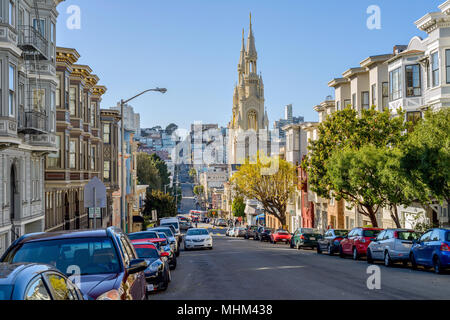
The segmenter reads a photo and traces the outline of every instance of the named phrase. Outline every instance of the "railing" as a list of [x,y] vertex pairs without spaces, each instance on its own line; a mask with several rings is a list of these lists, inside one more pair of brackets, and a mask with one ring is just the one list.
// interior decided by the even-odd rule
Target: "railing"
[[39,111],[26,111],[19,113],[19,131],[27,133],[39,133],[48,132],[48,127],[47,118],[46,114]]
[[44,38],[42,34],[32,26],[28,25],[22,25],[18,27],[18,47],[25,51],[29,52],[34,51],[38,51],[41,55],[41,57],[46,59],[48,50],[48,41]]

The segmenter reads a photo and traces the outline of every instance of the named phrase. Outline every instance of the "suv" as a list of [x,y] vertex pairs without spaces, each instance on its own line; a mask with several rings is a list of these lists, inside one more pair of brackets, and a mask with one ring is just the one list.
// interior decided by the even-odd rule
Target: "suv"
[[255,238],[258,227],[259,226],[248,226],[244,235],[245,240],[246,239]]
[[111,227],[106,229],[90,230],[62,231],[58,232],[27,234],[14,241],[1,258],[1,262],[16,263],[22,263],[26,262],[47,264],[55,267],[63,273],[69,276],[74,274],[79,275],[80,283],[80,290],[86,300],[123,300],[127,299],[142,300],[146,299],[146,279],[143,271],[148,267],[145,259],[139,259],[126,234],[118,228]]
[[354,260],[358,260],[360,256],[365,256],[369,245],[371,241],[375,240],[378,235],[384,229],[378,228],[368,228],[359,227],[352,229],[344,239],[342,239],[339,245],[339,254],[342,259],[347,255],[351,255]]
[[409,260],[409,253],[414,241],[420,239],[420,234],[413,230],[403,229],[387,229],[378,234],[377,238],[370,243],[367,250],[367,262],[372,263],[377,260],[384,261],[385,266],[389,267],[395,262],[403,262],[404,265],[407,265]]
[[175,236],[177,239],[178,244],[179,246],[181,241],[181,237],[180,224],[178,218],[174,217],[169,217],[171,218],[161,218],[159,224],[161,227],[166,226],[172,226],[175,230]]

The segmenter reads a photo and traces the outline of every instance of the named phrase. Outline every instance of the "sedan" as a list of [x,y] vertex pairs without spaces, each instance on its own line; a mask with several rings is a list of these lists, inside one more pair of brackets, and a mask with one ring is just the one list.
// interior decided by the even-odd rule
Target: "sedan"
[[83,300],[83,296],[79,289],[62,273],[57,269],[49,265],[30,263],[0,263],[0,300]]
[[415,269],[420,265],[426,268],[433,267],[435,273],[441,273],[446,268],[450,268],[450,229],[438,228],[437,228],[426,231],[419,240],[413,244],[410,253],[410,259],[413,270]]
[[271,228],[263,227],[258,233],[258,238],[261,242],[264,241],[270,241],[270,236],[271,234],[274,230]]
[[197,248],[205,248],[212,249],[213,247],[213,242],[212,237],[208,231],[209,230],[198,228],[192,228],[187,231],[187,232],[184,238],[184,247],[186,251]]
[[317,252],[321,255],[322,251],[326,251],[330,256],[338,252],[340,243],[348,233],[348,230],[330,229],[325,232],[324,236],[317,241]]
[[80,283],[80,290],[83,294],[84,299],[96,300],[144,300],[146,296],[144,270],[148,267],[145,259],[139,259],[128,238],[119,228],[110,227],[106,229],[64,231],[45,233],[38,233],[25,235],[14,241],[1,258],[1,262],[15,263],[32,262],[52,265],[60,271],[69,276],[75,273],[79,275]]
[[322,236],[316,229],[308,228],[300,228],[298,229],[297,229],[292,237],[292,242],[294,247],[298,249],[305,248],[303,247],[308,247],[313,249],[317,247],[318,241]]
[[239,228],[234,228],[236,229],[234,233],[234,237],[244,237],[246,233],[246,228],[244,227],[237,227]]
[[420,239],[420,234],[413,230],[403,229],[388,229],[379,233],[376,239],[370,243],[367,249],[367,262],[372,263],[377,260],[384,261],[385,266],[388,267],[397,262],[401,262],[405,265],[407,265],[409,260],[409,255],[413,242],[414,241]]
[[274,244],[278,243],[276,242],[290,243],[291,238],[291,234],[287,231],[282,229],[277,229],[279,230],[273,231],[270,235],[270,242]]
[[176,256],[178,257],[180,253],[180,249],[178,245],[178,242],[176,238],[174,233],[173,233],[171,228],[167,227],[157,227],[155,228],[147,229],[147,231],[162,232],[165,234],[170,244],[170,245],[174,251]]
[[163,291],[167,289],[170,281],[171,281],[171,275],[169,266],[168,261],[164,257],[168,256],[168,253],[164,252],[160,253],[156,247],[156,246],[147,242],[141,243],[132,243],[139,257],[146,260],[148,267],[144,272],[146,279],[147,284],[146,289],[147,294],[154,291],[159,290]]
[[168,254],[167,258],[171,270],[172,270],[176,269],[177,263],[177,259],[173,249],[172,248],[169,243],[167,238],[164,233],[159,232],[158,234],[161,238],[156,242],[158,242],[163,252],[167,252]]

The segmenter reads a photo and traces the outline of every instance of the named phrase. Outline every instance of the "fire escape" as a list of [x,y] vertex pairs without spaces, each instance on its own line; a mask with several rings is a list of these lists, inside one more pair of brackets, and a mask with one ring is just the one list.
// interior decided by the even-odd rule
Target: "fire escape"
[[48,124],[48,117],[45,105],[45,89],[41,88],[41,61],[48,61],[48,41],[44,38],[45,30],[45,24],[40,19],[36,0],[34,2],[35,18],[32,25],[18,25],[18,46],[22,51],[22,58],[24,62],[26,76],[24,92],[19,93],[19,100],[23,99],[23,101],[19,101],[18,124],[18,131],[25,134],[44,134],[49,131]]

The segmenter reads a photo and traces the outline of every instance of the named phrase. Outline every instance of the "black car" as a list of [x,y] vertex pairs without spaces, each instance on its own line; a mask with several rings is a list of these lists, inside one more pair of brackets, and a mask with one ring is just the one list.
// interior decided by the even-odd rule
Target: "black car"
[[145,274],[147,284],[146,288],[147,294],[154,291],[159,290],[163,291],[167,289],[171,278],[170,268],[167,259],[165,259],[168,253],[159,251],[156,245],[148,242],[134,242],[133,245],[139,257],[146,260],[148,267],[144,272]]
[[167,236],[162,232],[158,232],[158,234],[163,241],[158,241],[161,251],[163,251],[169,253],[169,257],[168,255],[167,258],[171,271],[172,270],[176,269],[177,263],[177,259],[174,251],[170,245]]
[[51,265],[68,276],[74,273],[79,274],[80,289],[85,300],[123,300],[127,299],[136,300],[142,300],[146,298],[144,270],[148,267],[144,259],[139,259],[127,236],[120,228],[112,227],[106,229],[90,230],[79,230],[29,234],[25,235],[14,241],[1,258],[1,262],[16,263],[30,262]]
[[255,239],[257,230],[258,230],[258,226],[248,226],[246,229],[244,236],[244,239],[248,239],[252,238]]
[[270,235],[273,231],[275,229],[271,228],[263,227],[259,229],[258,228],[257,235],[257,239],[261,241],[270,241]]
[[335,253],[339,252],[339,245],[341,240],[347,235],[349,231],[348,230],[338,229],[330,229],[325,232],[325,233],[323,237],[318,239],[317,242],[317,251],[319,254],[325,251],[330,255],[332,255]]
[[49,265],[30,263],[0,263],[0,300],[83,300],[83,295],[76,286],[63,274],[55,268]]

